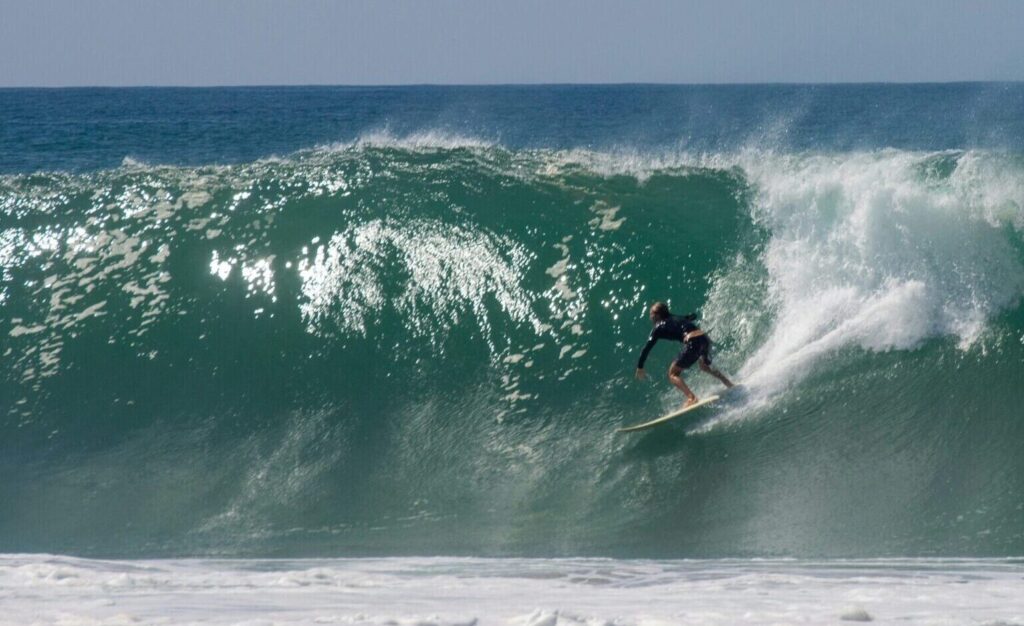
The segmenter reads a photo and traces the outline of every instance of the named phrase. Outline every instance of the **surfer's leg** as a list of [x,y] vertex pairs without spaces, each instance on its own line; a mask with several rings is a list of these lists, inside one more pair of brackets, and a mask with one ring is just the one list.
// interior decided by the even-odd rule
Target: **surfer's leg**
[[700,368],[705,372],[710,374],[715,377],[720,381],[728,388],[735,386],[724,374],[701,359],[699,363]]
[[686,395],[687,400],[684,406],[688,406],[697,402],[697,397],[690,389],[681,376],[682,368],[674,362],[670,367],[668,375],[671,382]]
[[714,376],[728,388],[734,387],[733,383],[721,372],[712,366],[712,361],[711,352],[712,344],[710,340],[704,337],[700,347],[700,357],[698,361],[701,370]]

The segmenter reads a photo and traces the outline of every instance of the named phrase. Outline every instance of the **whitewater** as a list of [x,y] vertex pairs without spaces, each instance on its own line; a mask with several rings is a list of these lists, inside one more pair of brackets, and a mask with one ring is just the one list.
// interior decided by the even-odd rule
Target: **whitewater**
[[[8,623],[727,624],[815,623],[1008,624],[1024,623],[1024,427],[1019,410],[1024,371],[1024,91],[1018,85],[861,86],[366,88],[4,91],[0,184],[0,591]],[[748,390],[694,423],[625,436],[614,429],[659,414],[681,401],[662,374],[676,350],[659,344],[650,356],[646,383],[632,377],[653,300],[694,313],[715,342],[715,364]],[[699,396],[718,391],[717,382],[695,370],[686,375]]]
[[130,561],[98,561],[56,557],[0,557],[0,585],[6,606],[0,623],[109,624],[156,623],[197,624],[343,624],[431,626],[502,624],[534,626],[694,624],[698,625],[862,623],[932,625],[1021,623],[1024,607],[1019,599],[1021,562],[1017,561],[926,560],[852,561],[684,561],[469,559],[244,560]]

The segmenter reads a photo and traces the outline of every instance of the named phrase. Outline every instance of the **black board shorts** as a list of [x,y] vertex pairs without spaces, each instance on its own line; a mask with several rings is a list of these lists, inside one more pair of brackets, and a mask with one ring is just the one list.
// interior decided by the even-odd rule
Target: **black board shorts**
[[692,339],[684,344],[682,349],[675,359],[674,364],[684,370],[688,369],[700,358],[705,365],[710,365],[712,360],[711,353],[711,342],[705,334]]

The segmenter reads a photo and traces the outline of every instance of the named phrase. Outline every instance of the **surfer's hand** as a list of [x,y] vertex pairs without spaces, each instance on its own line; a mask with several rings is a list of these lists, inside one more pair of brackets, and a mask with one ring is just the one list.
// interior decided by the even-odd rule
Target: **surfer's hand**
[[635,374],[636,379],[638,380],[642,380],[646,377],[646,373],[644,369],[642,368],[637,368]]

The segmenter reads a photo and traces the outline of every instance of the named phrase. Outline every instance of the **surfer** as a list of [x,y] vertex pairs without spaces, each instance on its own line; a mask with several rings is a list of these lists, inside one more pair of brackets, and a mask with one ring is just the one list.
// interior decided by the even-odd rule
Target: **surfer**
[[733,387],[733,383],[723,374],[711,365],[711,342],[706,333],[694,323],[695,315],[677,316],[671,314],[667,305],[663,302],[655,302],[650,309],[649,316],[654,327],[641,353],[636,370],[636,379],[643,380],[645,376],[644,364],[651,349],[659,339],[668,339],[683,342],[683,347],[669,368],[668,375],[670,381],[687,396],[687,400],[683,406],[687,407],[697,402],[699,398],[690,390],[680,374],[698,361],[700,369],[717,378],[728,388]]

